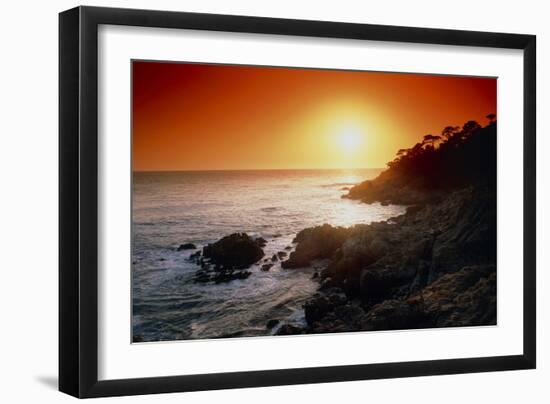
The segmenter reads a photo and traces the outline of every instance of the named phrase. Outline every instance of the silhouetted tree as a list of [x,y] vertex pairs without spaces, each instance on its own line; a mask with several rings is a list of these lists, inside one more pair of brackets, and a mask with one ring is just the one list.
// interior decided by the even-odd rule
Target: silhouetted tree
[[429,135],[425,135],[423,139],[423,144],[428,144],[432,146],[433,147],[435,147],[435,143],[440,140],[441,140],[441,137],[436,135],[428,134]]
[[471,120],[471,121],[466,122],[463,127],[462,132],[467,135],[472,133],[482,127],[475,121]]
[[487,118],[491,121],[488,126],[482,127],[475,121],[468,121],[462,127],[454,126],[448,126],[443,129],[440,136],[431,134],[425,135],[422,141],[407,149],[399,149],[394,160],[388,163],[388,170],[381,174],[380,181],[396,181],[400,184],[414,184],[420,188],[447,188],[455,186],[464,185],[479,181],[485,181],[492,185],[496,184],[496,116],[489,114]]
[[456,126],[447,126],[442,130],[441,135],[444,140],[447,140],[454,136],[460,129],[460,127]]
[[489,121],[490,123],[494,123],[496,119],[496,114],[492,113],[490,115],[489,113],[486,117]]

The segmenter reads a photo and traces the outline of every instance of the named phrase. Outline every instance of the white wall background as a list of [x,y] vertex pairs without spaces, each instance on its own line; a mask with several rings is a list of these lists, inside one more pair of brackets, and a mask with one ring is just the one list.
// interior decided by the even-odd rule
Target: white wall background
[[[57,377],[57,48],[57,13],[80,3],[65,0],[54,2],[27,1],[3,3],[0,35],[2,58],[0,66],[0,272],[0,401],[8,403],[31,402],[52,403],[70,402],[71,398],[56,391]],[[550,276],[545,269],[550,263],[550,214],[541,207],[550,205],[550,189],[545,172],[550,172],[550,159],[544,158],[542,151],[550,149],[550,125],[544,113],[550,108],[550,72],[550,38],[549,11],[544,2],[531,0],[516,2],[462,0],[458,2],[408,0],[376,2],[339,0],[333,2],[282,0],[266,2],[250,0],[110,1],[89,1],[87,5],[144,8],[281,17],[443,28],[530,33],[538,35],[538,182],[538,370],[327,384],[119,398],[109,399],[110,402],[144,403],[175,403],[184,400],[189,403],[260,403],[303,402],[331,403],[346,400],[361,402],[454,403],[476,402],[545,403],[550,401],[550,326]]]

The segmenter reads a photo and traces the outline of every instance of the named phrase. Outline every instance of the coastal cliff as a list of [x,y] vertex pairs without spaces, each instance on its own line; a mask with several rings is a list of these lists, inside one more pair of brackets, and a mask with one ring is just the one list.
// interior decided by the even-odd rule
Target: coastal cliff
[[313,333],[485,325],[496,325],[496,123],[494,115],[488,115],[490,122],[485,128],[471,120],[462,127],[446,127],[440,136],[426,135],[422,143],[399,151],[395,160],[376,178],[353,187],[345,197],[369,203],[399,204],[408,206],[406,213],[387,221],[342,228],[325,225],[303,230],[295,237],[296,247],[282,266],[288,269],[304,267],[319,259],[329,260],[319,277],[319,290],[304,306],[307,327],[281,327],[278,334]]

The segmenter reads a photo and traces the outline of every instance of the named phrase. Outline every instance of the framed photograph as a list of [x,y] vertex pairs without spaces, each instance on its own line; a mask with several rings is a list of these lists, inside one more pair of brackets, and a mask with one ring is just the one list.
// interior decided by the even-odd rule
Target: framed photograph
[[524,369],[536,367],[535,208],[535,36],[526,35],[174,12],[79,7],[60,13],[60,257],[59,390],[79,398]]

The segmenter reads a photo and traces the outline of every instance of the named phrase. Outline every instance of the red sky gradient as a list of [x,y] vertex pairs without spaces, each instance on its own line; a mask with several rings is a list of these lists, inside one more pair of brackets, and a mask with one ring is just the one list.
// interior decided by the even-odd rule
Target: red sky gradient
[[[428,133],[438,134],[446,125],[461,125],[472,118],[485,125],[487,113],[496,113],[496,79],[406,74],[246,66],[147,62],[135,61],[132,65],[132,111],[133,167],[134,171],[187,170],[383,167],[399,149],[412,146]],[[351,131],[354,140],[352,144],[346,143],[346,137]]]

